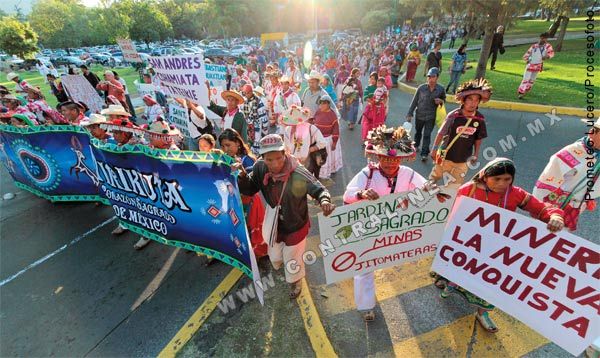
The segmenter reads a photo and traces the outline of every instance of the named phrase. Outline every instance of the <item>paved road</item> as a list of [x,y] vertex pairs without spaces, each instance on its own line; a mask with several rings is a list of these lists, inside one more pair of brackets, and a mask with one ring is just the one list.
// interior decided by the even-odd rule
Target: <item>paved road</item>
[[[0,202],[0,356],[156,356],[231,269],[223,264],[204,267],[205,259],[184,251],[154,243],[141,252],[134,251],[132,246],[138,238],[131,233],[114,239],[110,234],[115,225],[110,208],[88,204],[53,204],[17,189],[3,167],[0,182],[0,193],[17,192],[16,199]],[[308,268],[308,284],[327,334],[339,356],[390,355],[408,354],[488,356],[492,355],[565,356],[569,355],[513,319],[498,312],[495,316],[501,325],[501,332],[494,336],[483,333],[474,325],[470,310],[456,300],[441,301],[427,277],[429,260],[377,272],[378,322],[365,326],[353,307],[351,280],[329,286],[325,285],[321,259]],[[280,272],[273,274],[274,288],[266,292],[264,308],[254,300],[244,303],[238,299],[235,306],[226,313],[216,310],[182,351],[183,356],[269,355],[276,356],[310,356],[314,355],[298,306],[287,299],[287,290]],[[515,159],[517,166],[517,184],[530,189],[550,154],[583,135],[584,126],[577,118],[566,117],[551,127],[549,118],[530,113],[483,110],[487,118],[490,137],[485,144],[494,147],[499,154]],[[359,143],[359,130],[351,131],[344,127],[342,132],[345,166],[335,177],[330,189],[338,204],[346,184],[365,163]],[[402,122],[411,97],[393,89],[389,123],[397,126]],[[580,235],[599,243],[600,215],[596,213],[582,217]],[[504,153],[497,141],[511,133],[518,145]],[[533,136],[528,132],[527,125],[539,117],[546,129]],[[316,209],[312,207],[313,219],[309,247],[318,244]],[[416,162],[410,165],[424,176],[429,172],[431,164]],[[264,277],[270,273],[268,264],[261,263]],[[243,287],[250,282],[244,277],[236,287]]]

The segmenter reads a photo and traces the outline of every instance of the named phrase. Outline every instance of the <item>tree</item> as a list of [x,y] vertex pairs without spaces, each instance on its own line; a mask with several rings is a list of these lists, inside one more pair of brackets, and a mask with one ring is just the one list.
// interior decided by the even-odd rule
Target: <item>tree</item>
[[390,16],[388,11],[382,10],[373,10],[366,13],[366,15],[362,18],[361,22],[361,26],[364,31],[372,33],[380,31],[390,24]]
[[78,47],[82,45],[84,37],[88,36],[90,27],[85,7],[76,0],[40,0],[34,3],[29,18],[32,27],[39,37],[40,42],[46,47],[53,48],[63,48]]
[[0,23],[0,49],[10,55],[16,55],[23,59],[33,55],[38,51],[37,42],[37,35],[35,32],[27,22],[22,23],[14,17],[3,17]]
[[173,30],[172,26],[167,17],[157,6],[156,3],[145,1],[143,2],[136,2],[132,3],[131,12],[130,11],[132,21],[129,33],[131,39],[144,42],[149,47],[149,42],[161,41],[165,40],[172,36]]
[[551,35],[552,37],[560,25],[560,30],[554,50],[559,53],[562,49],[563,42],[568,24],[570,19],[569,15],[573,8],[583,8],[588,7],[589,1],[581,0],[539,0],[539,5],[549,10],[549,11],[557,16],[556,20],[550,29]]

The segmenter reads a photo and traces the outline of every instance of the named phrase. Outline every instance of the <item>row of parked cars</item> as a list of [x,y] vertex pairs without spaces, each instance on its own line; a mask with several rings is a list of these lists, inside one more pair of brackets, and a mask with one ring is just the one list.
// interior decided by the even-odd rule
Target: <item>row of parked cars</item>
[[[0,53],[0,70],[30,70],[35,69],[39,60],[47,66],[51,64],[55,67],[99,64],[112,67],[125,65],[121,49],[116,45],[110,45],[80,48],[67,50],[60,49],[56,50],[44,49],[33,59],[24,60],[17,57]],[[257,38],[245,39],[209,40],[196,41],[192,40],[182,40],[165,43],[153,43],[148,45],[141,43],[135,43],[136,48],[143,60],[147,61],[150,56],[163,56],[201,53],[209,57],[237,57],[250,54],[254,49],[259,47],[260,43]]]

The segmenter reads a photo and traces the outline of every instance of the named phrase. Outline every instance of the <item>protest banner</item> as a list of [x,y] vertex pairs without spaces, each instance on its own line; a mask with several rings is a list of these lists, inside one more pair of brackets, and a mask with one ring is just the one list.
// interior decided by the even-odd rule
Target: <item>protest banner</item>
[[135,80],[134,79],[134,84],[136,87],[139,96],[142,97],[145,95],[149,95],[154,99],[156,100],[155,87],[153,84],[139,83],[139,81]]
[[443,229],[452,204],[452,196],[447,194],[443,199],[419,189],[409,192],[391,194],[372,201],[366,200],[337,208],[329,217],[319,216],[320,247],[323,257],[327,284],[384,268],[418,260],[424,257],[433,255],[442,236]]
[[[96,200],[111,206],[123,226],[139,234],[164,244],[210,255],[242,271],[259,283],[260,277],[247,230],[237,182],[237,173],[230,167],[236,160],[224,154],[173,150],[154,149],[144,145],[125,145],[107,144],[89,136],[84,128],[76,126],[40,126],[19,128],[7,125],[0,125],[0,158],[15,181],[16,185],[40,197],[53,201],[69,201]],[[262,303],[262,289],[254,285]]]
[[443,239],[440,243],[432,268],[436,272],[523,322],[573,355],[578,355],[596,338],[600,336],[600,294],[599,290],[600,268],[600,246],[565,231],[554,233],[548,231],[545,223],[468,197],[459,197],[450,216]]
[[123,59],[128,62],[139,63],[143,62],[142,58],[137,51],[132,41],[128,39],[118,39],[117,42],[121,50],[123,55]]
[[66,89],[70,98],[75,101],[79,101],[85,103],[92,112],[100,112],[104,104],[103,100],[85,77],[81,75],[67,75],[61,77],[62,84]]
[[218,86],[222,88],[226,88],[227,84],[226,78],[227,72],[227,66],[223,65],[219,65],[207,63],[205,65],[206,77],[207,81],[208,80],[211,87]]
[[182,97],[190,100],[197,104],[208,106],[208,89],[206,85],[206,73],[202,54],[192,54],[190,55],[154,57],[150,57],[149,61],[161,82],[160,85],[162,90],[168,95],[174,97]]
[[97,183],[85,174],[86,168],[93,167],[93,158],[89,144],[89,136],[85,130],[78,126],[39,126],[19,128],[6,125],[0,125],[0,159],[15,182],[16,186],[51,201],[99,201]]
[[189,122],[188,110],[180,105],[176,102],[174,102],[169,104],[169,122],[176,126],[180,131],[184,138],[189,139],[191,138],[191,136],[188,128]]

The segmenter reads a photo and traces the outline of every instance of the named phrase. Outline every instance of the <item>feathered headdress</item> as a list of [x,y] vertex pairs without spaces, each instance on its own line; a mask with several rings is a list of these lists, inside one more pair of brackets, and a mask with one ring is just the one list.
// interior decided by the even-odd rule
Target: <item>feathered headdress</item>
[[481,98],[481,102],[487,102],[490,98],[492,94],[492,87],[486,79],[481,78],[468,81],[460,85],[456,92],[456,100],[461,102],[468,96],[472,94],[478,94]]
[[402,127],[395,128],[393,127],[388,128],[384,125],[382,125],[370,131],[367,138],[365,151],[367,155],[372,155],[394,157],[402,157],[412,161],[416,155],[416,151],[414,147],[414,143],[408,132]]

